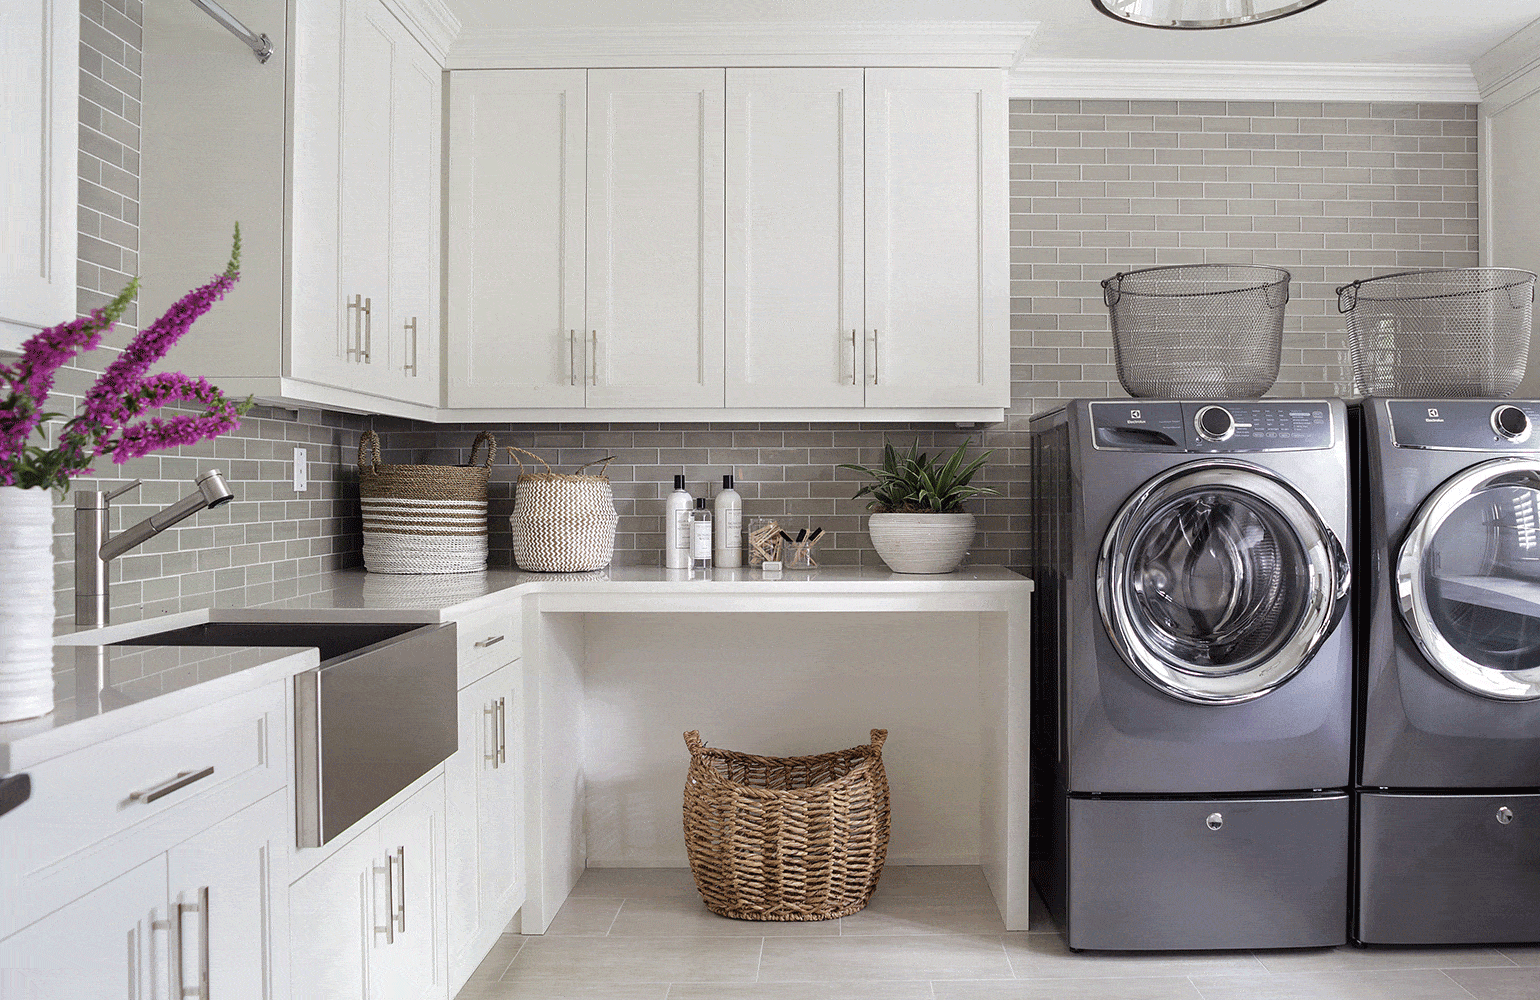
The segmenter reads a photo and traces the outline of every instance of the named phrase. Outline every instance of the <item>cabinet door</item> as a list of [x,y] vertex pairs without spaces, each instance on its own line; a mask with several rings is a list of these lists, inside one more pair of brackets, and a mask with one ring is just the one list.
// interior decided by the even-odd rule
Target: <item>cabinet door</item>
[[724,71],[703,69],[590,70],[588,94],[588,256],[587,315],[590,342],[588,405],[612,407],[720,407],[724,405]]
[[391,396],[435,407],[439,402],[439,250],[441,70],[425,50],[401,28],[396,71],[392,81],[392,126],[393,140],[390,215],[391,227],[389,361]]
[[863,406],[864,390],[859,347],[863,316],[863,75],[860,69],[731,69],[727,71],[726,197],[727,211],[726,305],[726,405],[750,407]]
[[368,1000],[369,965],[378,950],[389,947],[384,926],[386,907],[383,864],[377,831],[371,829],[341,848],[289,887],[290,935],[290,984],[294,1000]]
[[6,112],[0,119],[0,148],[6,150],[0,170],[4,194],[0,204],[0,349],[14,349],[38,328],[65,322],[76,314],[76,190],[79,4],[62,0],[6,4],[5,29],[0,32],[0,105]]
[[278,792],[250,806],[169,851],[168,866],[172,921],[178,920],[180,949],[170,952],[170,962],[180,962],[183,985],[190,989],[207,977],[206,996],[240,996],[260,1000],[288,997],[288,970],[283,960],[288,948],[287,881],[274,869],[286,856],[288,827],[284,793]]
[[1007,155],[1007,120],[1003,72],[993,70],[887,69],[866,71],[866,405],[871,406],[1004,406],[1009,404],[1009,345]]
[[390,302],[391,207],[395,200],[392,181],[393,81],[397,74],[401,28],[392,15],[376,0],[345,0],[341,74],[339,287],[336,357],[351,366],[338,384],[345,388],[375,392],[389,384],[391,342],[387,329],[392,317]]
[[157,939],[163,939],[166,927],[166,857],[160,855],[0,942],[0,997],[34,1000],[145,1000],[166,995],[164,964],[156,965]]
[[480,889],[482,914],[492,927],[494,937],[500,933],[524,899],[524,862],[522,857],[524,801],[523,734],[520,727],[523,716],[523,663],[515,662],[494,673],[488,698],[497,703],[497,722],[494,747],[499,751],[497,767],[482,766],[478,783],[479,815],[484,819],[480,845]]
[[589,378],[585,316],[585,224],[586,72],[582,70],[455,71],[451,78],[448,168],[448,405],[452,407],[582,407]]
[[444,787],[442,780],[432,781],[379,822],[379,856],[374,865],[384,867],[391,883],[387,888],[387,919],[395,922],[394,941],[373,951],[370,974],[372,1000],[445,1000],[449,994],[445,964],[444,843],[443,837]]

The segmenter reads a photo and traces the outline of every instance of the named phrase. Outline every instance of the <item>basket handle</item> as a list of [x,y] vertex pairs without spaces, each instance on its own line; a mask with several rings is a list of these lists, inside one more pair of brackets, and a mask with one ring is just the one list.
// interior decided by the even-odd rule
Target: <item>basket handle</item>
[[692,755],[698,752],[704,748],[704,743],[700,737],[699,731],[693,731],[684,732],[683,737]]
[[1338,300],[1338,309],[1340,314],[1346,314],[1353,311],[1357,306],[1359,286],[1363,284],[1361,280],[1355,280],[1349,284],[1336,289]]
[[[495,455],[496,437],[489,431],[483,430],[475,437],[468,466],[473,467],[479,465],[483,468],[491,469]],[[483,462],[478,463],[475,456],[484,442],[487,446],[487,453]]]
[[[1288,276],[1264,287],[1264,299],[1269,309],[1278,309],[1290,302],[1290,287],[1291,283]],[[1282,291],[1282,301],[1274,303],[1274,290],[1280,287]]]
[[603,465],[596,475],[601,477],[606,476],[608,465],[615,460],[616,456],[612,455],[605,458],[590,462],[578,467],[574,474],[581,474],[583,470],[598,464],[603,463]]
[[870,746],[880,754],[881,749],[887,738],[889,732],[885,729],[871,729]]
[[510,457],[518,464],[521,476],[524,472],[524,464],[519,459],[516,453],[521,453],[530,457],[546,467],[547,472],[554,475],[554,471],[548,463],[543,459],[531,452],[524,449],[513,446],[505,446]]
[[[367,472],[373,474],[381,463],[381,455],[379,438],[375,431],[371,429],[364,432],[360,438],[358,454],[358,468],[361,473]],[[369,455],[372,449],[372,457]]]
[[[1510,284],[1507,288],[1510,307],[1514,309],[1521,309],[1527,304],[1535,302],[1536,292],[1536,281],[1532,278],[1528,280]],[[1516,294],[1514,289],[1521,290]]]
[[1101,283],[1105,305],[1109,308],[1116,306],[1121,297],[1121,282],[1125,276],[1125,272],[1120,272],[1110,278],[1104,279]]

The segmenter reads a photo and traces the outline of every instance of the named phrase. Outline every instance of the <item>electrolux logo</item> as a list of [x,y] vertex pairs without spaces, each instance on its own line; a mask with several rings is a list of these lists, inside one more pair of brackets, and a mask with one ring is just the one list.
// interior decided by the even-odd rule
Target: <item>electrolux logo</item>
[[1444,422],[1442,417],[1440,417],[1438,408],[1434,407],[1428,408],[1426,422]]

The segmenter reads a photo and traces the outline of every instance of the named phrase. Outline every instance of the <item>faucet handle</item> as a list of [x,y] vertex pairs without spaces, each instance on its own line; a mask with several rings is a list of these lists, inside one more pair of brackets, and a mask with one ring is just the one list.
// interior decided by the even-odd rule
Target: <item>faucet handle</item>
[[137,479],[130,483],[106,494],[105,500],[109,502],[124,494],[141,486],[143,480]]

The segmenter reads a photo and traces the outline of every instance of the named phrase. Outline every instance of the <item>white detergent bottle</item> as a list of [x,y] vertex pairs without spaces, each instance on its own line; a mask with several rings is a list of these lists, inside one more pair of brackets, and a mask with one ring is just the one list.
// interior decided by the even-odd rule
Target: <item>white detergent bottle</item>
[[685,477],[677,474],[674,478],[674,491],[666,498],[664,565],[670,569],[688,569],[691,565],[691,513],[694,507],[694,499],[685,487]]
[[722,489],[714,501],[714,527],[713,562],[715,567],[738,567],[742,565],[742,498],[734,488],[734,475],[728,474],[723,476]]

